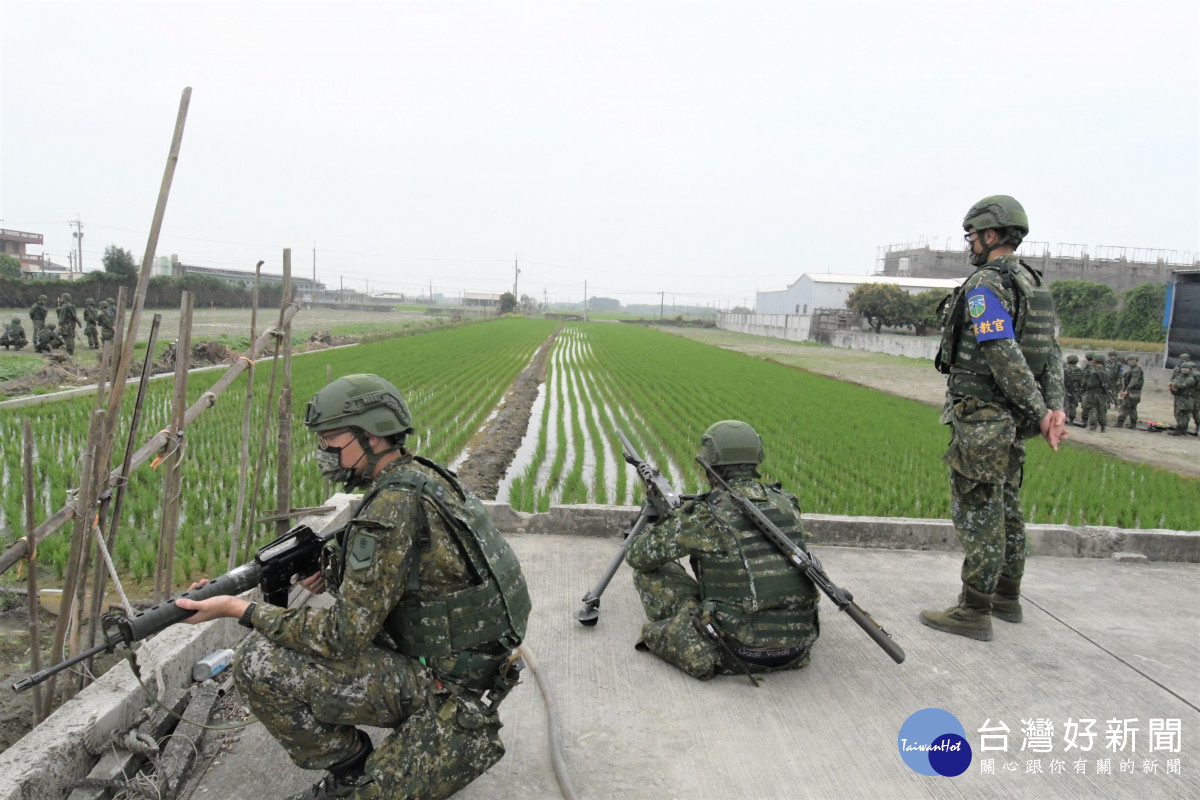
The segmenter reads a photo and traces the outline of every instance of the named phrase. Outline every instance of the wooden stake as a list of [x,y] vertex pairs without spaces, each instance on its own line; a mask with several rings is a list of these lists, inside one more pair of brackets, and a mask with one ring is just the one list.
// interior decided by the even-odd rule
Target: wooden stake
[[175,352],[175,386],[172,406],[171,425],[175,438],[174,448],[168,455],[163,481],[163,510],[155,588],[155,601],[161,603],[172,595],[174,556],[180,506],[182,464],[185,436],[185,417],[194,297],[192,292],[186,290],[182,292],[179,331]]
[[[279,321],[279,326],[283,331],[282,343],[283,357],[283,382],[279,396],[277,438],[278,450],[277,495],[276,514],[287,514],[291,509],[292,449],[292,422],[293,418],[292,403],[291,352],[292,351],[290,322],[285,322],[285,313],[290,304],[291,296],[291,249],[286,247],[283,252],[283,285]],[[289,529],[288,519],[280,519],[276,524],[276,537],[281,536]]]
[[[31,671],[35,673],[40,671],[40,631],[38,615],[39,603],[36,563],[31,550],[31,555],[28,559],[27,594],[31,663]],[[23,422],[25,511],[26,515],[26,537],[30,538],[35,527],[34,490],[33,475],[33,439],[31,423],[27,417]],[[42,694],[40,685],[35,687],[32,699],[32,724],[36,727],[44,717],[42,705]]]

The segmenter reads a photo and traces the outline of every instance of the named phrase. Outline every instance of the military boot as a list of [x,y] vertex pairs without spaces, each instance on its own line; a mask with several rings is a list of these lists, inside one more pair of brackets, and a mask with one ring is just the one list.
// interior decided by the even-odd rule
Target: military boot
[[345,798],[354,795],[357,790],[371,783],[372,779],[365,773],[365,765],[374,748],[368,736],[361,729],[358,733],[361,746],[357,752],[342,761],[327,767],[328,774],[304,793],[294,796],[291,800],[333,800],[337,798]]
[[1011,623],[1020,623],[1023,618],[1022,608],[1019,601],[1021,580],[1001,575],[998,581],[992,602],[992,616]]
[[956,634],[983,641],[990,641],[992,637],[992,595],[982,593],[965,584],[957,605],[943,611],[929,609],[921,611],[919,617],[922,624],[940,631]]

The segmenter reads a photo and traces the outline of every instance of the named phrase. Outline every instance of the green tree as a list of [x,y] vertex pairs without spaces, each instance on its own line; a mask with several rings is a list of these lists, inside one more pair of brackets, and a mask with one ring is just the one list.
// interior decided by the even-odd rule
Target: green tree
[[19,259],[7,254],[0,254],[0,277],[12,278],[17,279],[21,278],[21,267]]
[[1146,283],[1129,290],[1123,294],[1124,307],[1118,316],[1114,338],[1130,341],[1159,342],[1165,341],[1165,335],[1162,324],[1165,310],[1166,296],[1166,285]]
[[881,331],[882,326],[913,325],[915,318],[915,303],[912,295],[893,283],[866,283],[858,286],[850,293],[845,302],[846,307],[862,315],[877,334]]
[[938,330],[941,326],[941,318],[938,312],[942,302],[951,295],[944,290],[932,289],[913,295],[914,316],[913,323],[916,335],[923,336],[930,330]]
[[114,244],[110,244],[105,250],[102,260],[104,270],[121,278],[132,278],[137,276],[138,269],[131,252]]
[[1054,301],[1062,336],[1086,338],[1084,337],[1112,338],[1116,332],[1113,328],[1118,299],[1113,289],[1098,282],[1075,280],[1064,280],[1052,283],[1049,288]]
[[517,298],[510,292],[506,292],[501,295],[499,308],[501,314],[513,313],[517,306]]

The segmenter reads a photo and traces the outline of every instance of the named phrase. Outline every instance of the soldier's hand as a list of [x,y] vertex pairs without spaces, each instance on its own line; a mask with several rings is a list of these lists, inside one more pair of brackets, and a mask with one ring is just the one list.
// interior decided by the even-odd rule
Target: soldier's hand
[[312,575],[297,581],[298,584],[313,594],[322,594],[325,590],[325,583],[322,571],[318,571]]
[[229,595],[221,595],[201,600],[196,600],[188,598],[177,598],[174,602],[180,608],[197,612],[181,621],[189,624],[197,624],[223,617],[240,618],[249,602]]
[[1053,449],[1057,452],[1059,442],[1066,437],[1065,422],[1065,412],[1061,411],[1047,411],[1046,415],[1039,421],[1039,428],[1042,436]]

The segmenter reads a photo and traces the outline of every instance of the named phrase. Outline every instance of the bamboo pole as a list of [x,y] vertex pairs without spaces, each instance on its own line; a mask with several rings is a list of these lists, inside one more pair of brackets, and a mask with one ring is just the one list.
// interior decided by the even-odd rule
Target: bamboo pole
[[[245,356],[234,363],[224,375],[187,410],[185,420],[188,425],[204,411],[214,405],[217,399],[247,367],[247,363],[260,355],[269,339],[277,334],[273,327],[262,334]],[[35,529],[32,545],[36,546],[74,517],[74,507],[68,503]],[[166,435],[160,432],[148,440],[130,459],[130,471],[139,467],[152,457],[166,442]],[[0,574],[8,570],[29,552],[29,543],[22,538],[0,553]],[[109,486],[116,486],[127,472],[115,470],[109,474]],[[300,310],[294,302],[290,307],[287,315],[289,320]]]
[[[248,509],[246,527],[243,545],[242,562],[248,562],[254,539],[254,530],[253,521],[257,512],[258,500],[262,482],[263,466],[266,452],[269,417],[264,413],[265,418],[260,437],[258,449],[258,454],[254,471],[255,480]],[[265,408],[269,409],[273,400],[278,370],[279,354],[278,340],[275,355],[272,361],[272,365]]]
[[[228,569],[232,571],[237,565],[237,556],[245,506],[245,498],[248,475],[250,431],[255,378],[254,363],[249,362],[239,461],[239,479],[237,504],[228,560]],[[252,293],[252,313],[250,329],[250,340],[254,341],[256,334],[260,273],[264,260],[259,260],[255,267],[255,280]]]
[[[121,474],[128,474],[149,382],[149,377],[162,316],[156,313],[152,318],[147,349],[143,364],[122,463]],[[88,649],[94,646],[96,634],[100,626],[100,620],[108,573],[98,561],[93,580],[94,592],[91,610]],[[123,480],[117,484],[111,504],[111,513],[106,542],[107,549],[111,553],[114,548],[128,482]],[[113,489],[105,487],[111,498]],[[132,609],[126,609],[126,613],[132,613]]]
[[[284,322],[284,315],[290,303],[291,287],[291,248],[285,248],[283,252],[283,286],[280,305],[279,326],[283,331],[282,343],[283,357],[283,381],[279,396],[277,438],[278,449],[276,514],[287,514],[291,508],[292,482],[292,423],[293,419],[292,402],[291,354],[292,350],[290,322]],[[276,537],[281,536],[288,530],[289,522],[286,518],[276,521]]]
[[179,332],[175,352],[175,383],[171,424],[175,437],[175,447],[168,456],[163,481],[163,505],[158,564],[155,586],[155,600],[160,603],[165,601],[172,593],[175,544],[179,521],[180,499],[182,488],[181,476],[185,437],[185,413],[187,396],[188,370],[190,364],[191,330],[194,302],[194,294],[186,290],[182,293]]
[[[28,616],[30,639],[31,671],[35,673],[40,671],[40,648],[39,599],[35,559],[32,552],[28,560],[27,591]],[[26,518],[26,536],[30,538],[35,527],[35,520],[33,466],[33,434],[30,420],[26,417],[23,421],[23,439],[25,506]],[[32,723],[35,728],[44,719],[41,686],[35,686],[32,698]]]

